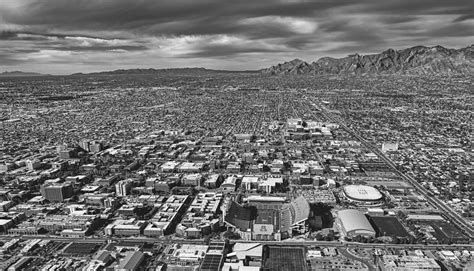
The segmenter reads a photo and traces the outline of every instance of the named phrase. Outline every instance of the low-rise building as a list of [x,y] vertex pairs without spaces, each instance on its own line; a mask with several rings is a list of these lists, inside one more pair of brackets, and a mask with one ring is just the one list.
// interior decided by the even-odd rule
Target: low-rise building
[[130,218],[132,219],[125,220],[119,219],[121,220],[116,220],[111,224],[107,225],[104,229],[104,233],[109,236],[111,235],[128,236],[138,236],[142,234],[145,227],[146,227],[147,223],[146,221],[134,219],[135,218]]
[[149,224],[145,227],[143,232],[145,236],[161,236],[172,233],[175,227],[178,223],[185,210],[185,203],[189,203],[189,197],[185,195],[171,195],[166,201],[160,208],[158,212],[150,219]]
[[237,177],[233,176],[228,176],[225,180],[221,185],[220,188],[224,191],[235,191],[236,187]]
[[94,229],[97,225],[99,221],[98,216],[94,215],[83,215],[85,214],[77,215],[73,214],[67,215],[49,215],[41,214],[19,224],[14,228],[9,229],[8,232],[12,234],[38,234],[38,230],[42,229],[46,230],[51,233],[59,232],[65,229],[78,229],[88,231]]
[[399,255],[385,255],[378,257],[377,263],[380,270],[385,271],[395,271],[416,270],[437,271],[441,271],[441,267],[436,261],[435,259],[426,257]]
[[210,233],[218,227],[219,223],[218,213],[220,210],[220,205],[222,201],[223,193],[207,192],[205,193],[200,193],[196,196],[188,210],[183,217],[181,222],[176,229],[176,233],[182,236],[190,238],[197,238]]
[[139,251],[134,251],[132,252],[128,252],[125,257],[121,260],[115,270],[122,271],[134,271],[139,269],[145,258],[145,254]]

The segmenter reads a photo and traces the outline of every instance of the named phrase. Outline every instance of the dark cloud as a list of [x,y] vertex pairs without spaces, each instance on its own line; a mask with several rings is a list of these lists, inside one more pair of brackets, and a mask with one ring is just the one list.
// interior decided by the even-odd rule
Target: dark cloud
[[346,18],[336,18],[334,19],[321,22],[319,26],[323,31],[328,32],[342,31],[346,29],[350,24],[350,20]]
[[26,60],[20,58],[14,57],[16,56],[10,53],[6,53],[0,52],[0,65],[16,65],[27,62],[26,61]]
[[321,29],[328,33],[333,33],[334,35],[333,41],[343,42],[347,43],[348,48],[353,48],[354,45],[359,46],[367,48],[367,45],[371,45],[375,44],[380,45],[384,45],[386,41],[383,36],[379,35],[377,29],[377,25],[375,24],[360,25],[351,23],[349,19],[334,20],[336,21],[322,23],[320,26]]
[[[96,46],[92,45],[94,46],[65,46],[51,47],[54,49],[60,51],[75,51],[79,52],[84,51],[99,51],[97,52],[106,51],[112,51],[116,50],[119,51],[144,51],[149,49],[148,47],[144,46],[134,45],[112,46]],[[52,48],[47,48],[50,49]]]
[[8,40],[13,39],[17,37],[17,34],[15,32],[9,31],[0,31],[0,40]]
[[468,20],[474,20],[474,13],[470,13],[472,14],[468,14],[462,15],[456,18],[453,22],[460,22]]
[[395,14],[400,15],[424,15],[457,14],[468,14],[474,12],[474,6],[471,0],[458,0],[454,1],[436,0],[389,0],[379,1],[373,0],[375,1],[360,1],[361,4],[356,6],[357,11],[358,10],[376,14],[386,14],[392,16]]
[[301,36],[297,36],[289,37],[285,39],[284,44],[290,48],[292,48],[298,50],[311,49],[315,49],[310,47],[316,43],[317,43],[317,38],[312,35],[307,35]]
[[379,34],[378,36],[377,32],[370,28],[350,26],[346,29],[349,31],[341,31],[339,35],[336,36],[335,41],[350,42],[359,42],[362,44],[371,43],[375,43],[379,44],[385,42],[383,38]]
[[427,37],[474,37],[474,29],[472,26],[464,24],[452,24],[450,25],[445,26],[426,32],[425,35]]
[[295,31],[291,29],[286,25],[280,22],[269,20],[265,22],[256,22],[252,24],[245,24],[236,17],[220,17],[216,18],[209,18],[179,21],[165,24],[158,24],[148,27],[143,31],[147,34],[152,35],[215,35],[223,34],[232,35],[243,35],[252,39],[260,39],[282,37],[288,37],[294,34]]
[[123,51],[144,51],[149,49],[148,47],[142,44],[131,44],[129,45],[125,44],[117,45],[113,43],[128,43],[124,40],[99,38],[94,36],[86,36],[59,34],[51,33],[47,34],[43,33],[23,32],[4,31],[0,33],[0,40],[15,42],[21,45],[21,42],[27,42],[26,44],[33,42],[35,42],[34,47],[37,49],[11,49],[8,51],[12,54],[39,52],[40,49],[47,50],[68,51],[85,52],[98,51],[96,52],[105,51],[112,51],[116,50]]
[[63,39],[68,38],[75,38],[75,37],[95,39],[110,40],[112,39],[106,38],[96,36],[86,35],[67,34],[47,33],[39,32],[19,31],[0,31],[0,40],[37,40],[39,41],[43,40],[47,40],[51,38]]
[[243,18],[274,15],[275,16],[292,16],[303,17],[312,16],[330,9],[353,4],[352,1],[301,1],[289,2],[262,0],[257,1],[251,0],[227,1],[217,0],[211,1],[189,0],[148,1],[138,0],[133,1],[125,0],[92,1],[80,0],[73,1],[53,0],[36,0],[27,5],[20,11],[7,11],[1,12],[5,19],[12,23],[27,25],[62,25],[68,28],[81,27],[79,28],[95,27],[95,29],[119,27],[138,28],[152,24],[174,21],[181,21],[196,18],[229,18],[236,17]]
[[417,20],[418,18],[417,16],[405,15],[399,15],[395,16],[383,16],[379,18],[379,21],[385,24],[390,24],[388,25],[394,24],[398,24],[412,22]]
[[[303,1],[243,0],[235,1],[209,0],[166,0],[162,1],[148,0],[105,0],[99,1],[77,0],[73,1],[53,0],[30,0],[22,8],[14,10],[0,9],[0,13],[6,22],[29,27],[48,29],[60,29],[66,33],[70,31],[80,31],[84,34],[102,31],[102,37],[107,37],[107,31],[119,31],[134,35],[201,35],[224,34],[244,35],[254,39],[258,39],[270,37],[287,37],[292,35],[292,31],[276,23],[269,22],[252,26],[242,25],[241,21],[250,18],[266,16],[279,16],[311,19],[321,24],[321,29],[328,31],[335,31],[352,22],[345,17],[356,14],[364,14],[369,17],[373,16],[375,24],[395,24],[412,22],[417,20],[417,15],[430,14],[454,14],[459,16],[458,21],[471,19],[474,12],[474,6],[470,0],[447,1],[443,0],[364,0],[352,1],[348,0],[336,1],[325,0]],[[344,12],[338,16],[332,17],[330,12],[337,12],[340,8]]]
[[219,34],[241,34],[257,38],[284,36],[290,32],[278,24],[267,23],[251,27],[247,25],[241,25],[240,21],[249,18],[268,16],[281,16],[303,18],[313,18],[331,9],[343,6],[352,5],[352,1],[334,1],[283,2],[266,0],[214,1],[183,0],[165,1],[137,1],[119,0],[97,1],[81,1],[44,0],[31,2],[22,10],[0,11],[6,21],[10,23],[47,29],[58,28],[66,31],[81,31],[85,33],[94,32],[99,30],[108,31],[123,31],[135,34],[141,34],[158,36],[163,35],[196,35]]
[[[315,53],[338,55],[343,54],[375,52],[390,47],[407,47],[441,41],[445,38],[451,45],[464,46],[465,40],[474,35],[474,6],[471,0],[448,1],[444,0],[299,0],[112,0],[92,1],[88,0],[17,0],[0,2],[0,48],[2,66],[24,58],[29,52],[7,51],[1,48],[14,47],[35,51],[30,53],[42,54],[38,50],[53,50],[63,53],[71,52],[82,53],[110,61],[119,61],[107,59],[107,51],[129,52],[131,59],[141,53],[155,54],[145,60],[176,57],[180,61],[187,58],[237,58],[250,55],[255,56],[294,54],[316,58]],[[212,41],[222,36],[236,38],[235,44],[217,44]],[[66,63],[71,60],[49,55],[45,58],[38,57],[43,61]],[[285,59],[273,59],[277,62]]]
[[242,54],[257,53],[280,52],[280,50],[252,47],[247,48],[243,48],[239,46],[227,45],[211,45],[209,46],[205,46],[199,49],[198,51],[181,55],[180,57],[186,58],[190,58],[213,57],[213,58],[218,57],[229,57]]

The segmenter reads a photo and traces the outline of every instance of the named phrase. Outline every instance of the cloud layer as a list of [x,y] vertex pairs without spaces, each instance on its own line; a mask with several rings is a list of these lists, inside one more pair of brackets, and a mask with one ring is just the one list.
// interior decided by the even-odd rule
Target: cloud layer
[[281,61],[297,57],[311,61],[323,56],[342,56],[352,53],[373,53],[389,48],[400,48],[418,45],[441,45],[449,47],[463,47],[471,44],[474,33],[474,6],[471,0],[446,1],[442,0],[273,0],[133,0],[17,0],[0,2],[0,70],[19,69],[64,74],[81,71],[96,71],[120,68],[151,67],[155,68],[197,66],[230,69],[252,69],[265,67]]

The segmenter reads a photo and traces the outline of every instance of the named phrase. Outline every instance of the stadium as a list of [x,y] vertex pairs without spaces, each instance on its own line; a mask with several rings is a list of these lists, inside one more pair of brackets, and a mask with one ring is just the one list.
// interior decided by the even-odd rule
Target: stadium
[[375,188],[370,186],[362,185],[348,185],[343,188],[344,195],[346,198],[348,200],[359,205],[380,205],[383,201],[383,195]]
[[[310,208],[309,204],[305,198],[301,196],[288,203],[275,201],[276,197],[260,197],[260,202],[252,201],[253,206],[244,207],[233,201],[224,218],[224,221],[228,227],[238,233],[242,239],[249,240],[258,240],[265,241],[274,240],[279,241],[291,237],[294,230],[303,233],[306,231],[305,222],[308,218],[310,213]],[[251,207],[255,208],[255,214],[252,214]]]

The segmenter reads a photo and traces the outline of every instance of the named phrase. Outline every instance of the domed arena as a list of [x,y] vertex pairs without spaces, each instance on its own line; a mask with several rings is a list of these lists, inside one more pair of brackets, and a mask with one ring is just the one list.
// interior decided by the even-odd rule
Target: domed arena
[[383,197],[382,193],[374,187],[363,185],[348,185],[343,188],[345,197],[350,201],[362,204],[366,204],[371,205],[380,203]]

